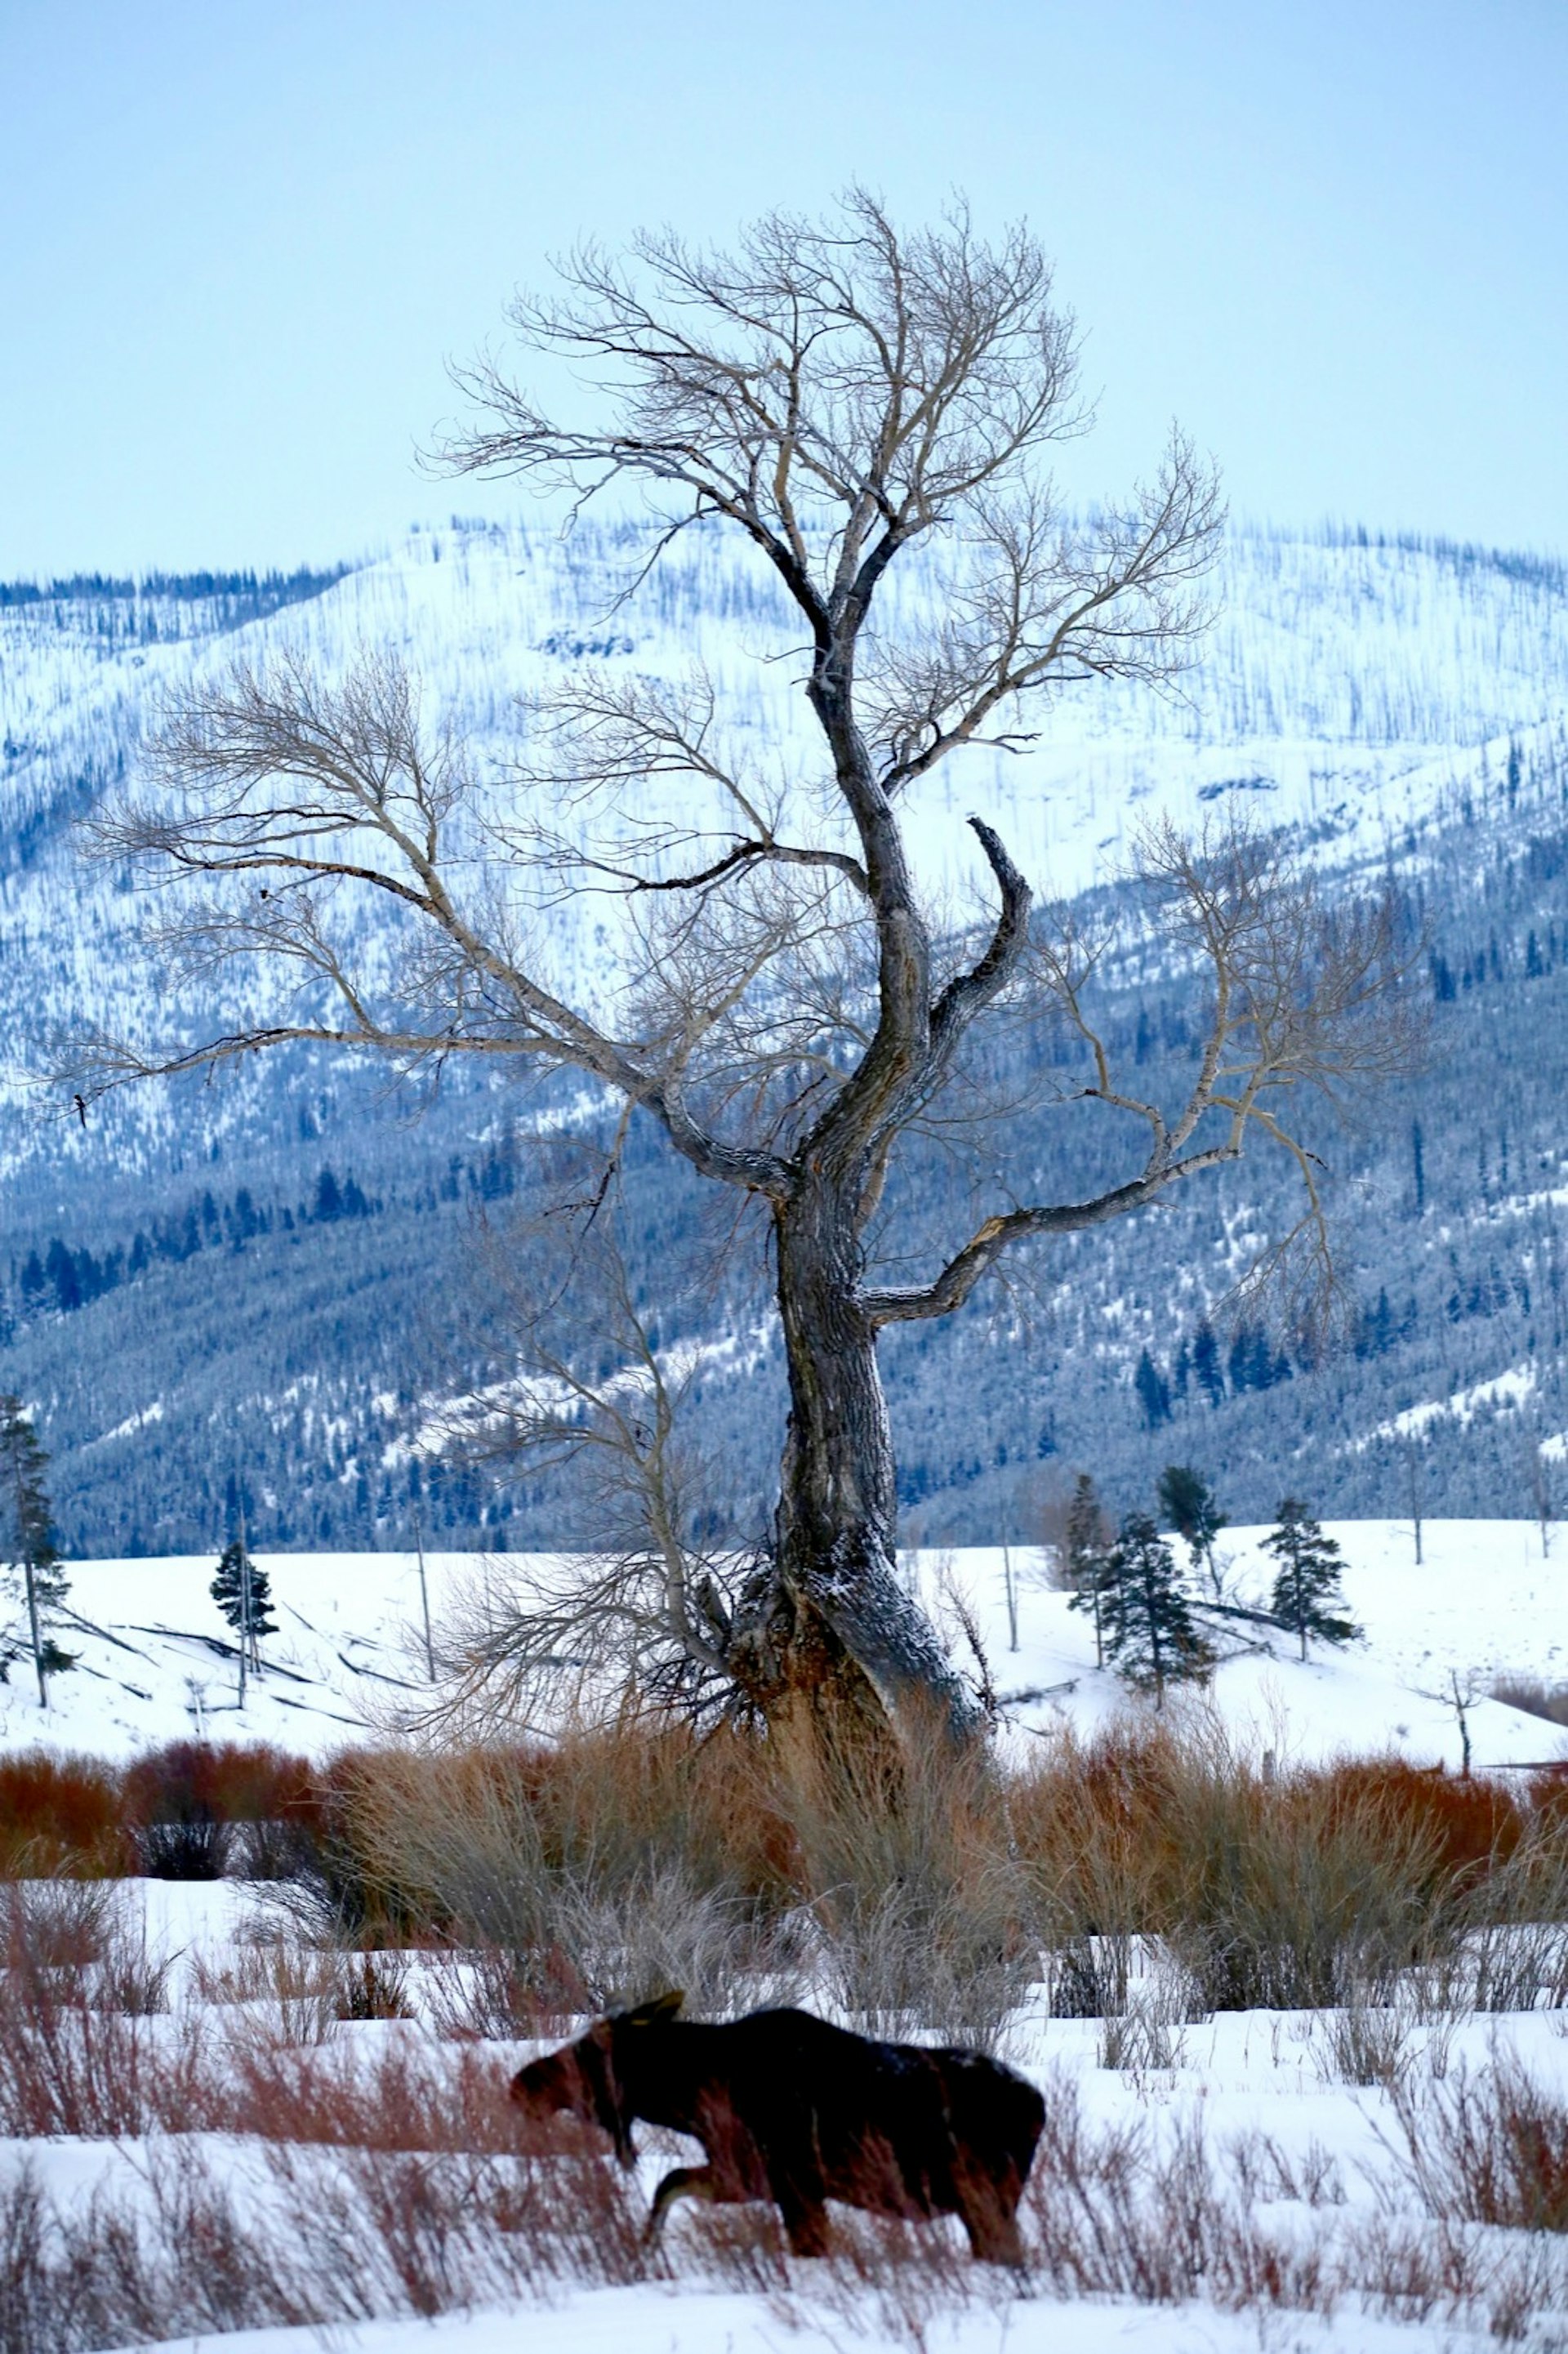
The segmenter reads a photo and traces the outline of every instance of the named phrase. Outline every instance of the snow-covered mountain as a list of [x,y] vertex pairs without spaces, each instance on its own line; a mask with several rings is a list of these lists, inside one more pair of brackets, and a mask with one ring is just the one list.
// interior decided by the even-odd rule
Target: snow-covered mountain
[[[1118,687],[1065,695],[1021,753],[980,749],[936,772],[909,814],[919,869],[956,908],[982,883],[965,815],[982,809],[1046,894],[1107,887],[1140,821],[1160,811],[1189,822],[1237,804],[1297,835],[1336,877],[1390,874],[1428,942],[1435,1054],[1330,1145],[1358,1316],[1353,1346],[1312,1371],[1257,1333],[1219,1331],[1217,1378],[1192,1352],[1245,1242],[1284,1206],[1284,1175],[1264,1168],[1043,1262],[1033,1302],[983,1300],[950,1325],[898,1336],[888,1354],[911,1526],[942,1541],[1022,1532],[1039,1485],[1089,1459],[1127,1502],[1172,1455],[1203,1462],[1239,1511],[1268,1511],[1282,1479],[1335,1511],[1399,1510],[1414,1479],[1428,1510],[1529,1511],[1568,1447],[1563,1386],[1562,962],[1568,958],[1568,573],[1551,561],[1431,543],[1254,530],[1231,535],[1218,623],[1179,700]],[[503,1090],[457,1079],[416,1125],[380,1080],[302,1054],[217,1087],[123,1097],[90,1126],[45,1119],[21,1076],[52,1023],[100,1017],[152,1035],[171,1015],[135,945],[145,907],[113,871],[79,864],[69,824],[129,769],[163,690],[239,648],[297,644],[329,670],[366,645],[398,649],[498,779],[519,740],[515,699],[588,661],[674,676],[700,660],[757,758],[814,773],[794,635],[767,574],[711,533],[687,535],[628,602],[615,602],[646,544],[636,527],[451,525],[343,574],[281,582],[72,583],[0,594],[0,939],[11,1066],[0,1150],[0,1384],[37,1402],[67,1536],[95,1552],[204,1543],[237,1477],[249,1486],[261,1541],[290,1545],[406,1542],[411,1496],[429,1483],[406,1437],[474,1364],[452,1277],[472,1255],[471,1214],[526,1184],[528,1110]],[[778,1437],[778,1363],[759,1303],[694,1299],[671,1305],[671,1337],[714,1337],[743,1313],[761,1336],[703,1386],[727,1485],[715,1510],[756,1516]],[[498,1500],[439,1479],[426,1509],[461,1543],[501,1515],[535,1541],[563,1534],[547,1491]],[[1123,992],[1138,1054],[1180,1057],[1185,1020],[1180,977],[1141,977]],[[694,1245],[700,1214],[683,1178],[646,1164],[647,1232],[668,1258]],[[549,911],[549,947],[562,969],[606,960],[602,901]],[[1017,1136],[1006,1172],[1070,1179],[1078,1144],[1039,1126]],[[895,585],[883,626],[895,631],[938,595],[936,577],[916,562]],[[199,1009],[207,1024],[238,1008],[228,980]],[[933,1222],[951,1206],[936,1166],[922,1182]],[[1144,1351],[1159,1383],[1132,1387]]]
[[[1160,811],[1191,823],[1239,798],[1268,822],[1303,830],[1343,861],[1383,857],[1417,832],[1519,808],[1562,763],[1568,665],[1568,570],[1552,563],[1438,544],[1240,532],[1232,535],[1218,590],[1220,620],[1178,697],[1118,685],[1069,690],[1019,751],[978,748],[932,771],[907,805],[916,858],[933,889],[986,880],[964,815],[986,811],[1041,890],[1064,896],[1120,872],[1138,825]],[[710,530],[679,539],[637,595],[617,602],[647,549],[641,531],[582,524],[571,534],[461,524],[411,535],[402,548],[337,578],[305,576],[266,595],[112,594],[113,583],[0,604],[0,730],[5,757],[0,856],[8,871],[8,953],[63,960],[32,1011],[154,1022],[161,1009],[123,950],[140,913],[115,876],[83,875],[64,826],[129,766],[163,693],[200,669],[279,643],[300,647],[329,675],[366,647],[396,649],[419,673],[430,718],[451,717],[472,741],[479,765],[503,769],[521,740],[515,698],[556,684],[584,661],[676,678],[699,663],[713,678],[730,730],[783,772],[806,779],[821,772],[817,738],[800,689],[799,629],[766,568]],[[885,584],[882,626],[892,637],[940,598],[937,558],[916,549]],[[552,907],[550,928],[563,970],[606,917],[603,900]],[[143,1096],[125,1117],[156,1132],[162,1108]],[[628,798],[634,820],[662,805]]]

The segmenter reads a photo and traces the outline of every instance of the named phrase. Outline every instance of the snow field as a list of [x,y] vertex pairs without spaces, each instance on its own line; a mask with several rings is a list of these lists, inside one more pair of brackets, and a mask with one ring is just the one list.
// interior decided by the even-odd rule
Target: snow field
[[[750,2210],[740,2222],[677,2209],[662,2255],[644,2261],[634,2234],[656,2177],[691,2147],[645,2129],[635,2179],[577,2149],[520,2161],[504,2157],[505,2123],[463,2157],[458,2073],[482,2064],[503,2119],[504,2073],[557,2039],[476,2048],[439,2038],[434,1994],[450,1964],[433,1953],[407,1957],[408,2020],[342,2022],[293,2049],[265,2001],[216,2003],[204,1998],[279,1921],[253,1894],[228,1884],[129,1883],[121,1888],[132,1935],[171,1960],[169,2014],[135,2023],[171,2056],[196,2028],[206,2031],[212,2082],[252,2058],[371,2084],[397,2060],[453,2083],[452,2130],[424,2150],[418,2140],[418,2102],[374,2101],[341,2142],[275,2146],[237,2116],[228,2130],[138,2131],[0,2142],[0,2210],[26,2163],[58,2230],[101,2230],[111,2211],[132,2218],[149,2272],[223,2200],[272,2268],[270,2284],[223,2296],[247,2265],[213,2243],[207,2310],[176,2344],[296,2354],[319,2342],[410,2354],[437,2330],[454,2354],[594,2347],[646,2354],[860,2343],[1068,2354],[1166,2349],[1173,2354],[1313,2354],[1319,2347],[1470,2350],[1502,2340],[1548,2351],[1568,2302],[1568,2239],[1435,2212],[1411,2134],[1437,2146],[1445,2102],[1518,2063],[1568,2152],[1568,2041],[1564,2012],[1399,2017],[1400,2046],[1382,2083],[1346,2083],[1340,2013],[1250,2012],[1179,2022],[1159,2064],[1106,2065],[1107,2020],[1054,2019],[1039,1993],[1012,2020],[1006,2055],[1045,2090],[1049,2113],[1029,2211],[1034,2271],[1026,2283],[971,2264],[945,2226],[919,2227],[908,2236],[852,2230],[847,2250],[820,2264],[784,2261]],[[533,2272],[495,2192],[557,2172],[583,2211],[533,2225],[551,2244]],[[312,2265],[345,2229],[356,2235],[337,2278],[315,2277],[312,2317],[225,2334],[250,2302],[300,2296]],[[609,2243],[598,2282],[559,2268],[559,2246],[587,2221]],[[1147,1955],[1128,1991],[1131,2010],[1158,1990]]]
[[[878,2344],[1058,2353],[1315,2354],[1318,2349],[1558,2347],[1568,2300],[1568,2237],[1486,2223],[1460,2211],[1436,2159],[1518,2066],[1568,2159],[1568,2009],[1481,2012],[1411,1982],[1385,2009],[1190,2013],[1190,1998],[1151,1949],[1134,1944],[1125,2010],[1107,2019],[1055,2017],[1044,1978],[1009,2019],[1001,2053],[1044,2086],[1052,2114],[1033,2190],[1033,2277],[1022,2285],[971,2266],[939,2227],[921,2227],[900,2250],[863,2230],[828,2264],[785,2264],[758,2223],[676,2211],[664,2259],[644,2265],[634,2239],[653,2181],[691,2149],[651,2134],[633,2180],[580,2152],[522,2162],[504,2154],[505,2072],[551,2041],[454,2041],[468,1966],[434,1951],[378,1960],[409,2018],[336,2019],[350,1958],[293,1951],[301,1995],[259,1991],[280,1916],[253,1887],[140,1881],[122,1884],[133,1944],[168,1963],[169,2012],[132,2024],[172,2084],[187,2038],[200,2031],[211,2083],[243,2083],[246,2056],[364,2086],[364,2117],[389,2120],[390,2144],[269,2139],[263,2103],[211,2123],[0,2139],[0,2211],[30,2167],[56,2251],[123,2211],[163,2287],[116,2344],[147,2343],[156,2315],[255,2354],[300,2354],[319,2340],[397,2354],[449,2338],[454,2354],[604,2347],[632,2354]],[[224,1629],[207,1595],[213,1559],[79,1564],[71,1570],[78,1670],[56,1681],[47,1727],[19,1669],[0,1691],[0,1741],[122,1757],[175,1736],[270,1741],[314,1755],[387,1736],[429,1694],[417,1562],[387,1555],[267,1557],[281,1630],[240,1715]],[[1281,1766],[1393,1752],[1415,1764],[1459,1764],[1449,1678],[1511,1671],[1568,1681],[1568,1539],[1522,1522],[1428,1522],[1421,1538],[1399,1522],[1330,1525],[1346,1553],[1345,1597],[1366,1643],[1300,1663],[1289,1640],[1244,1621],[1209,1692],[1170,1703]],[[951,1588],[972,1597],[1016,1753],[1062,1724],[1087,1736],[1142,1705],[1094,1669],[1092,1632],[1030,1548],[911,1556],[908,1573],[940,1620]],[[200,2300],[175,2259],[227,2198],[272,2284]],[[1511,1770],[1568,1755],[1563,1729],[1482,1698],[1468,1712],[1477,1767]],[[1225,1531],[1218,1551],[1226,1594],[1255,1602],[1267,1586],[1261,1530]],[[436,1628],[464,1582],[510,1565],[431,1553],[425,1573]],[[530,2237],[515,2230],[517,2166],[546,2184]],[[295,2299],[289,2320],[234,2329],[283,2292]],[[349,2226],[355,2249],[331,2276],[323,2252]],[[609,2241],[604,2263],[568,2261],[586,2232]],[[428,2089],[397,2096],[394,2062]],[[1008,1579],[1015,1585],[1018,1649],[1010,1649]]]
[[[1476,1768],[1513,1770],[1568,1757],[1568,1730],[1486,1697],[1494,1676],[1523,1673],[1548,1686],[1568,1683],[1568,1532],[1520,1521],[1425,1522],[1419,1564],[1411,1524],[1388,1521],[1326,1524],[1345,1554],[1345,1599],[1366,1640],[1337,1652],[1316,1648],[1304,1666],[1290,1638],[1245,1622],[1219,1622],[1224,1657],[1207,1694],[1171,1699],[1174,1709],[1212,1708],[1234,1744],[1285,1763],[1395,1753],[1416,1764],[1460,1767],[1463,1748],[1450,1681],[1472,1679],[1469,1726]],[[67,1646],[81,1654],[79,1669],[52,1683],[50,1710],[41,1712],[23,1661],[0,1688],[0,1747],[49,1746],[117,1759],[176,1737],[263,1741],[313,1756],[395,1733],[399,1718],[429,1702],[418,1561],[406,1553],[264,1555],[280,1629],[239,1712],[232,1641],[208,1595],[216,1556],[71,1564]],[[1066,1723],[1089,1734],[1130,1705],[1121,1683],[1095,1668],[1092,1628],[1047,1581],[1047,1558],[1037,1549],[989,1547],[906,1556],[910,1579],[940,1620],[948,1582],[972,1599],[997,1689],[1017,1737]],[[526,1575],[526,1557],[427,1554],[426,1586],[437,1636],[461,1591],[479,1580]],[[1260,1527],[1224,1531],[1216,1553],[1227,1596],[1255,1606],[1266,1598],[1273,1575]],[[1017,1577],[1019,1649],[1011,1650],[1004,1569]]]

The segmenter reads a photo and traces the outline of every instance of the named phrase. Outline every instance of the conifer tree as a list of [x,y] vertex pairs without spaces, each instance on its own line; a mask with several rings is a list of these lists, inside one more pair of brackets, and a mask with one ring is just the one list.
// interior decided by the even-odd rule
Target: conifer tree
[[1086,1473],[1078,1474],[1067,1515],[1065,1536],[1066,1570],[1073,1590],[1069,1609],[1092,1613],[1096,1638],[1097,1668],[1105,1665],[1106,1624],[1112,1596],[1109,1585],[1109,1550],[1105,1513],[1092,1477]]
[[1226,1523],[1226,1516],[1218,1507],[1213,1488],[1193,1467],[1171,1464],[1160,1475],[1157,1489],[1158,1505],[1176,1532],[1187,1543],[1194,1570],[1203,1565],[1214,1588],[1216,1600],[1222,1598],[1213,1560],[1213,1542]]
[[1288,1497],[1279,1504],[1277,1527],[1263,1542],[1278,1564],[1271,1604],[1272,1614],[1299,1638],[1301,1659],[1307,1660],[1308,1636],[1337,1646],[1360,1638],[1361,1629],[1329,1606],[1343,1600],[1340,1584],[1343,1558],[1338,1543],[1326,1537],[1301,1500]]
[[253,1668],[260,1666],[257,1647],[260,1638],[277,1632],[276,1625],[270,1617],[270,1597],[269,1575],[250,1559],[242,1538],[236,1538],[225,1549],[209,1590],[224,1618],[236,1631]]
[[54,1540],[51,1509],[43,1477],[48,1459],[17,1395],[0,1394],[0,1558],[12,1583],[20,1583],[27,1613],[28,1642],[37,1681],[40,1708],[48,1707],[48,1678],[75,1666],[75,1656],[64,1650],[46,1631],[48,1613],[62,1605],[69,1586]]
[[1134,1383],[1147,1429],[1152,1431],[1171,1419],[1170,1385],[1156,1365],[1149,1350],[1146,1346],[1140,1355],[1136,1370]]
[[1192,1357],[1194,1373],[1212,1407],[1218,1407],[1224,1400],[1224,1384],[1218,1341],[1206,1317],[1200,1324],[1194,1337]]
[[1114,1590],[1105,1647],[1117,1671],[1139,1689],[1152,1691],[1160,1707],[1168,1683],[1200,1679],[1213,1663],[1213,1653],[1195,1626],[1172,1552],[1150,1514],[1133,1511],[1124,1519],[1107,1569]]

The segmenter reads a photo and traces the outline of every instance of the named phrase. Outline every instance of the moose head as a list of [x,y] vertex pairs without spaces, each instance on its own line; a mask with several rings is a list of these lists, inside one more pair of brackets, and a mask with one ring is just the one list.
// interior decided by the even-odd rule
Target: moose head
[[522,2068],[513,2079],[509,2096],[529,2117],[541,2118],[566,2112],[598,2126],[611,2137],[618,2161],[630,2169],[637,2155],[631,2134],[632,2113],[624,2088],[628,2041],[674,2019],[683,2008],[683,1991],[673,1990],[632,2008],[609,2013],[574,2042]]

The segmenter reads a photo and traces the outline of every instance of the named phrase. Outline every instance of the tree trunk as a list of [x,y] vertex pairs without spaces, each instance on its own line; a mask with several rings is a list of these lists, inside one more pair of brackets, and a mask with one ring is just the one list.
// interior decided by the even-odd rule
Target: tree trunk
[[940,1723],[955,1741],[966,1741],[982,1729],[983,1713],[947,1659],[927,1617],[904,1587],[895,1560],[896,1490],[891,1430],[876,1359],[876,1331],[858,1299],[861,1257],[854,1207],[845,1192],[811,1178],[776,1214],[778,1288],[791,1390],[770,1575],[747,1619],[753,1687],[771,1695],[768,1712],[809,1710],[820,1732],[836,1740],[854,1732]]
[[32,1651],[37,1682],[40,1709],[48,1709],[48,1700],[37,1605],[35,1564],[29,1557],[25,1564],[25,1579]]

